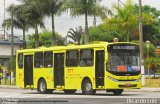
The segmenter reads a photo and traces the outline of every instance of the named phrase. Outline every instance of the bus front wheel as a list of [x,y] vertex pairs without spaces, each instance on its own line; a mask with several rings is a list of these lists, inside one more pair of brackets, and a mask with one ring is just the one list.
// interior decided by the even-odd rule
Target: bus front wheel
[[82,93],[86,95],[91,95],[96,93],[96,90],[93,90],[91,81],[88,79],[86,80],[84,80],[82,86]]
[[121,95],[123,91],[123,89],[113,89],[112,91],[114,95]]

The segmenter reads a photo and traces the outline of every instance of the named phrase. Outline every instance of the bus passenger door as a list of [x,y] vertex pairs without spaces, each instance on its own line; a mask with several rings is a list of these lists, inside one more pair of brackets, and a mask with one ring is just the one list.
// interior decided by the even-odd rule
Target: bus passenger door
[[64,53],[55,53],[54,56],[54,87],[56,88],[58,86],[64,86]]
[[24,87],[28,86],[26,85],[31,85],[29,86],[33,85],[33,55],[25,55],[24,60],[24,64],[25,62],[24,67]]
[[95,70],[95,74],[96,84],[96,88],[98,88],[98,86],[102,86],[100,87],[104,86],[104,50],[98,50],[100,51],[96,51],[96,57]]

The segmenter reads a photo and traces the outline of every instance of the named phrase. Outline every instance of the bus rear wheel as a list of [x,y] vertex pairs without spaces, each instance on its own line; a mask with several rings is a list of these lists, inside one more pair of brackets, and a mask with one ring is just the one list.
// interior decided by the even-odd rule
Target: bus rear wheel
[[88,95],[92,95],[96,93],[96,90],[93,90],[91,81],[88,79],[86,80],[84,80],[82,86],[82,94]]
[[41,79],[38,84],[38,92],[42,94],[47,94],[45,93],[51,92],[51,90],[47,90],[47,85],[45,80],[43,79]]
[[121,95],[123,91],[123,89],[113,89],[112,91],[114,95]]
[[67,94],[73,94],[78,90],[64,90],[64,93]]

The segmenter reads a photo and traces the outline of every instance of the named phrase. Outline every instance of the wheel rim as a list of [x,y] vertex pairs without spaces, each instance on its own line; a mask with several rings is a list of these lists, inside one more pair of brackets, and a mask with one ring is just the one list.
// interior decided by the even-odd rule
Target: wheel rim
[[86,86],[86,91],[90,91],[92,88],[92,87],[91,83],[87,83]]
[[43,92],[45,91],[45,84],[46,83],[42,82],[40,84],[40,91]]

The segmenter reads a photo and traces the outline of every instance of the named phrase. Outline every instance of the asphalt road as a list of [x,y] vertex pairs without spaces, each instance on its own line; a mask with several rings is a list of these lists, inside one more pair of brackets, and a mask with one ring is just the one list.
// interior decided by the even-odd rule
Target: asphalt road
[[[0,88],[0,95],[1,101],[5,101],[9,99],[9,101],[13,99],[18,99],[19,101],[23,99],[31,101],[33,102],[28,102],[32,104],[35,100],[34,104],[36,104],[36,100],[37,102],[37,104],[44,104],[45,101],[45,104],[51,104],[55,103],[60,104],[130,104],[135,104],[135,100],[141,102],[136,104],[160,104],[160,92],[137,92],[139,91],[133,92],[129,92],[127,91],[123,92],[123,94],[119,96],[116,96],[111,93],[103,91],[99,91],[95,94],[97,95],[82,95],[80,90],[79,92],[78,90],[75,94],[64,94],[63,91],[54,91],[53,94],[38,94],[36,90],[22,89],[14,89]],[[17,104],[27,104],[25,100],[25,103],[23,102]],[[149,101],[149,103],[143,102],[146,101],[144,100]],[[139,101],[143,100],[142,101],[142,102]],[[38,102],[41,101],[43,102]],[[156,103],[151,103],[154,102]],[[16,104],[18,103],[14,103]],[[136,100],[137,99],[139,100]],[[46,102],[47,101],[49,102]]]

